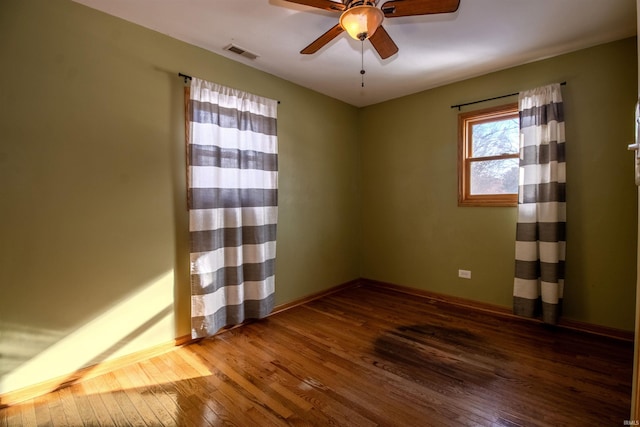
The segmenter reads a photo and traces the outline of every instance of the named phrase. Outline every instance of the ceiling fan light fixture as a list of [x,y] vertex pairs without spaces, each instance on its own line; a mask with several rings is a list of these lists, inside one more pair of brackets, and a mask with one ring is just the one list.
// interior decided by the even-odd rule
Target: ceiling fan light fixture
[[340,15],[340,25],[351,37],[357,40],[364,40],[372,36],[382,22],[385,14],[379,8],[375,7],[373,2],[369,1],[364,1],[362,5],[351,7]]

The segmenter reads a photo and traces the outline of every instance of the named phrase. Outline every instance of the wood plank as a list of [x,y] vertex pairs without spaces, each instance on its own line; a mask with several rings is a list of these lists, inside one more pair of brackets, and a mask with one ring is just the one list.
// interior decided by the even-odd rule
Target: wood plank
[[50,412],[51,420],[51,425],[56,426],[60,426],[65,427],[71,425],[67,419],[61,399],[59,393],[51,393],[43,397],[47,399]]
[[8,407],[0,409],[0,426],[7,427],[19,426],[22,425],[22,420],[26,418],[31,419],[35,421],[32,425],[38,425],[37,419],[35,419],[35,411],[34,414],[29,413],[23,416],[23,411],[29,412],[33,411],[33,407],[27,409],[24,405],[20,405],[15,407]]
[[118,371],[116,374],[110,373],[105,374],[100,377],[106,384],[110,390],[107,394],[111,396],[113,400],[119,407],[128,423],[133,426],[142,427],[146,426],[144,415],[140,413],[138,408],[127,392],[119,381],[118,378],[122,377]]
[[[262,412],[264,418],[268,420],[274,418],[274,413],[267,409],[265,411],[265,404],[257,400],[255,396],[256,387],[251,384],[247,390],[242,386],[251,383],[245,379],[240,380],[240,383],[234,380],[240,376],[230,367],[215,356],[214,351],[210,351],[211,340],[204,340],[201,344],[193,347],[197,355],[206,363],[207,363],[214,374],[206,378],[206,384],[215,391],[230,404],[229,408],[235,415],[231,418],[235,420],[241,425],[250,425],[255,422],[251,418],[255,410]],[[249,412],[253,407],[254,411]]]
[[[142,374],[142,370],[136,366],[128,366],[121,369],[124,375],[118,376],[119,381],[127,386],[130,394],[134,392],[138,394],[136,401],[144,401],[158,420],[158,425],[167,426],[175,425],[176,421],[170,412],[166,408],[162,400],[158,398],[157,394],[154,389],[147,386],[153,386],[154,384],[146,381],[146,379]],[[145,418],[148,424],[150,422]]]
[[[286,417],[287,421],[295,418],[295,414],[304,414],[314,407],[310,403],[291,392],[280,393],[276,390],[284,390],[278,386],[274,389],[273,384],[284,384],[294,377],[285,374],[278,366],[278,361],[273,359],[272,355],[267,355],[253,347],[239,329],[232,337],[220,337],[216,343],[221,353],[227,355],[234,353],[236,358],[229,358],[230,365],[235,366],[239,374],[250,379],[262,393],[269,393],[269,401],[259,400],[276,411],[278,407],[285,408],[287,413]],[[292,395],[293,401],[284,397]],[[273,402],[277,402],[275,408]],[[238,350],[232,352],[234,348]]]
[[[72,392],[69,387],[67,387],[60,390],[56,394],[59,396],[62,409],[66,420],[66,424],[59,424],[62,425],[79,426],[84,424],[81,416],[80,415],[80,411],[77,405]],[[84,414],[90,419],[91,414]]]
[[61,394],[68,393],[73,400],[77,409],[80,421],[77,425],[94,425],[100,422],[96,423],[97,415],[93,409],[88,396],[83,392],[84,390],[80,384],[76,384],[67,388],[59,390]]
[[[180,379],[179,383],[185,397],[191,399],[205,419],[210,423],[214,424],[226,423],[230,422],[227,416],[228,410],[236,407],[232,400],[216,394],[217,388],[211,387],[211,383],[207,379],[211,374],[203,375],[201,371],[191,365],[186,359],[181,357],[173,352],[172,357],[162,358],[161,362],[169,369],[177,375]],[[245,410],[250,408],[246,406]]]
[[165,425],[156,415],[157,411],[162,412],[163,408],[153,399],[147,399],[144,395],[144,389],[140,390],[135,382],[131,380],[131,379],[127,372],[130,371],[123,368],[116,374],[118,375],[111,374],[120,386],[144,422],[149,425]]
[[48,403],[52,396],[47,395],[39,398],[34,401],[35,412],[36,416],[36,425],[41,426],[49,426],[53,424],[53,420]]
[[20,425],[26,426],[30,426],[37,425],[37,421],[36,417],[35,408],[33,401],[29,401],[21,405],[21,410],[20,410],[22,418],[22,424]]
[[83,383],[83,388],[96,399],[91,403],[95,412],[97,407],[99,411],[103,408],[110,419],[104,421],[101,425],[126,426],[130,425],[127,419],[127,415],[123,411],[119,403],[113,394],[113,389],[103,376],[99,376]]
[[[235,337],[230,339],[246,359],[252,359],[242,368],[249,369],[254,364],[260,366],[270,365],[269,387],[275,392],[283,404],[293,409],[296,413],[286,421],[296,426],[299,422],[305,425],[333,425],[340,424],[340,420],[349,419],[344,415],[351,410],[341,405],[333,399],[329,402],[323,392],[314,388],[314,382],[307,379],[302,381],[294,375],[290,374],[288,369],[278,368],[283,362],[289,367],[297,363],[290,358],[281,362],[283,354],[291,352],[290,341],[281,340],[271,333],[261,335],[259,340],[253,338],[255,333],[247,328],[237,330],[238,338],[247,338],[240,340]],[[269,328],[270,332],[274,328]]]
[[[190,399],[188,394],[184,394],[180,383],[180,379],[175,374],[164,368],[164,365],[158,363],[158,358],[154,358],[140,363],[140,367],[146,372],[155,384],[152,388],[165,394],[156,395],[162,400],[164,406],[174,417],[177,421],[178,425],[193,426],[207,425],[202,417],[201,412],[194,402],[198,395],[194,396],[194,399]],[[203,389],[201,393],[207,393]]]
[[100,395],[95,386],[95,380],[91,379],[75,385],[71,387],[74,393],[74,398],[78,400],[82,400],[82,404],[89,405],[89,409],[83,409],[82,412],[86,414],[93,413],[93,419],[84,421],[89,425],[107,426],[114,425],[114,421],[109,410],[104,403]]

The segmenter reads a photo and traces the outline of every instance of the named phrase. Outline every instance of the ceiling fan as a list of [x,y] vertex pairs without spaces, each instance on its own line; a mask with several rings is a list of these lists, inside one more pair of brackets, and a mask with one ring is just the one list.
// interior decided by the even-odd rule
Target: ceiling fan
[[375,0],[344,0],[340,2],[329,0],[284,0],[290,2],[305,5],[329,11],[342,13],[338,23],[302,50],[301,54],[313,54],[343,32],[346,31],[352,38],[362,41],[369,39],[381,58],[385,59],[398,52],[398,47],[381,25],[384,18],[447,13],[455,12],[459,6],[460,0],[393,0],[387,1],[378,9]]

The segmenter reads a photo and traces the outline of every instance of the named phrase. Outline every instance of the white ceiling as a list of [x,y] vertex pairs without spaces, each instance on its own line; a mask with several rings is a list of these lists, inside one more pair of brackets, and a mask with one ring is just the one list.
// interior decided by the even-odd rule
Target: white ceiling
[[[382,61],[368,41],[364,41],[365,88],[361,87],[361,43],[343,33],[314,55],[302,55],[298,52],[338,22],[339,14],[280,0],[74,0],[86,5],[272,74],[356,106],[365,106],[509,67],[636,35],[636,0],[461,0],[458,12],[447,14],[387,19],[382,24],[398,46],[399,53]],[[257,59],[251,60],[224,50],[231,43],[257,55]],[[189,69],[178,70],[188,74]]]

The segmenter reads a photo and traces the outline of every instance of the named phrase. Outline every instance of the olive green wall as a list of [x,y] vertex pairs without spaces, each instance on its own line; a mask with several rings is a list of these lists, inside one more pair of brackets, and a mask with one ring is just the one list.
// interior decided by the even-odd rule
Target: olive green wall
[[[633,180],[633,156],[625,147],[633,140],[637,79],[636,39],[632,38],[482,76],[365,108],[360,111],[360,134],[362,149],[362,276],[368,278],[507,307],[511,307],[514,264],[516,208],[457,207],[457,111],[451,105],[497,96],[556,82],[567,81],[564,91],[567,150],[567,263],[564,314],[566,318],[633,331],[636,274],[637,198]],[[464,111],[515,101],[516,97],[464,107]],[[472,280],[457,278],[458,269],[472,270]]]
[[176,74],[182,72],[281,101],[278,112],[280,187],[276,303],[283,304],[358,278],[359,206],[357,119],[356,108],[214,54],[66,0],[4,0],[0,4],[0,156],[1,207],[0,236],[0,393],[52,378],[113,357],[137,351],[189,334],[188,236],[185,194],[183,82]]

